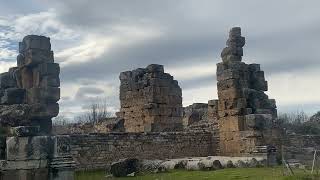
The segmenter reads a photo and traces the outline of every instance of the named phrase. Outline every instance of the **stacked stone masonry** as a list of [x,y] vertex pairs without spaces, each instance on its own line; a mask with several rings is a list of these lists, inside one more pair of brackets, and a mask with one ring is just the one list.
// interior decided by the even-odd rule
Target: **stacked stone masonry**
[[184,106],[183,123],[185,130],[190,131],[201,131],[212,132],[215,134],[219,133],[218,132],[218,120],[217,111],[218,113],[217,106],[217,100],[209,100],[208,103],[195,103],[189,106],[185,107]]
[[17,57],[17,67],[11,67],[8,72],[0,74],[0,125],[13,127],[18,126],[27,126],[25,125],[40,126],[40,131],[46,134],[50,133],[52,124],[51,118],[57,116],[59,109],[57,102],[60,98],[60,82],[59,75],[60,71],[59,64],[54,63],[53,51],[51,49],[50,39],[43,36],[29,35],[24,37],[22,42],[19,43],[19,54]]
[[120,98],[121,108],[118,114],[119,117],[125,120],[124,124],[126,132],[150,132],[173,131],[182,130],[182,115],[183,111],[182,106],[182,92],[176,80],[169,74],[164,72],[164,69],[162,65],[151,64],[146,68],[141,68],[131,71],[122,72],[120,75],[121,86],[120,84]]
[[[53,136],[33,136],[32,134],[39,134],[39,128],[22,126],[24,127],[13,128],[13,134],[16,136],[8,137],[7,136],[5,145],[6,147],[4,151],[5,155],[5,159],[0,160],[0,179],[7,180],[19,180],[23,179],[28,180],[74,180],[73,173],[75,164],[70,153],[57,153],[57,147],[61,148],[62,145],[57,143],[58,142],[57,137]],[[68,144],[63,144],[64,148],[68,146]]]
[[255,152],[256,146],[268,145],[266,143],[266,137],[268,133],[268,130],[272,129],[273,121],[277,116],[275,100],[271,99],[263,92],[268,90],[267,82],[264,77],[264,73],[260,68],[260,64],[247,64],[241,62],[243,54],[243,47],[245,44],[245,38],[241,36],[241,30],[238,26],[230,30],[229,37],[227,41],[227,47],[223,49],[221,54],[222,62],[217,64],[217,81],[218,95],[219,99],[218,104],[219,131],[220,135],[220,152],[224,155],[238,155]]
[[58,154],[71,153],[76,163],[76,169],[104,169],[109,166],[113,162],[117,161],[120,159],[127,158],[150,159],[150,160],[157,159],[182,158],[187,157],[204,157],[216,154],[217,145],[214,138],[211,133],[205,132],[195,132],[191,133],[187,132],[151,132],[147,133],[111,133],[103,134],[81,135],[65,135],[57,136],[57,150]]
[[60,81],[59,77],[60,69],[58,64],[54,63],[53,53],[51,49],[50,39],[44,36],[28,35],[19,44],[19,54],[17,57],[17,67],[10,68],[8,72],[0,74],[0,127],[2,131],[6,130],[6,132],[2,132],[0,138],[0,179],[9,180],[44,180],[48,179],[53,180],[69,180],[73,179],[74,163],[70,155],[71,154],[62,156],[56,153],[54,153],[56,138],[51,135],[52,122],[51,118],[56,116],[59,112],[58,100],[60,99]]

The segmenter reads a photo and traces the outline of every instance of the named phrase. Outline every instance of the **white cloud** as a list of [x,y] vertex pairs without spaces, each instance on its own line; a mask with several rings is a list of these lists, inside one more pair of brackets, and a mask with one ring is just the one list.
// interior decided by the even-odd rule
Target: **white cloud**
[[207,86],[195,87],[191,89],[183,90],[182,89],[183,102],[183,106],[187,106],[194,103],[208,103],[208,100],[217,99],[218,99],[217,92],[217,88],[215,84],[214,84]]
[[106,53],[109,47],[114,43],[114,39],[113,38],[103,37],[87,37],[86,39],[81,42],[79,46],[67,48],[66,49],[56,53],[55,54],[56,59],[61,63],[61,66],[68,65],[72,63],[79,63],[89,61],[99,57],[105,53]]
[[180,80],[189,80],[204,77],[210,76],[214,77],[216,73],[216,66],[213,60],[212,63],[201,63],[195,64],[188,66],[170,67],[166,68],[165,66],[165,71],[169,73],[174,76],[175,79]]
[[52,39],[61,40],[69,40],[74,38],[78,36],[78,34],[59,21],[57,17],[56,11],[54,9],[50,9],[47,11],[37,13],[33,13],[25,15],[20,14],[14,15],[5,16],[0,17],[0,25],[6,27],[6,30],[1,30],[0,37],[2,39],[19,40],[26,35],[31,34],[43,35],[51,37]]
[[283,106],[287,105],[300,104],[316,104],[320,102],[320,96],[318,95],[320,91],[320,85],[317,80],[318,77],[320,77],[320,72],[316,70],[310,71],[298,71],[294,72],[272,75],[268,76],[269,88],[268,94],[270,94],[270,98],[276,99],[277,103],[283,105]]
[[14,58],[18,55],[17,54],[16,50],[12,50],[4,47],[0,45],[0,62],[3,58],[3,60],[9,60],[16,59]]
[[5,72],[7,72],[9,68],[14,66],[17,64],[14,62],[6,62],[0,61],[0,73]]
[[[320,75],[315,71],[303,71],[295,72],[291,70],[305,64],[314,65],[315,70],[318,57],[317,49],[318,29],[317,23],[320,18],[318,11],[318,1],[292,3],[288,1],[281,3],[275,0],[261,4],[255,1],[239,2],[215,1],[206,0],[201,2],[196,1],[158,2],[141,1],[133,3],[127,3],[125,7],[120,1],[94,3],[86,0],[80,1],[59,1],[60,6],[56,6],[54,2],[44,1],[43,4],[53,8],[40,12],[31,12],[27,14],[12,14],[0,17],[0,72],[7,71],[10,66],[14,66],[18,42],[27,34],[45,35],[50,37],[57,62],[61,63],[61,67],[74,66],[73,74],[83,74],[82,78],[87,76],[89,82],[82,84],[78,78],[73,82],[62,82],[62,97],[69,97],[69,100],[61,100],[61,113],[75,114],[82,111],[81,104],[74,96],[80,87],[91,86],[104,90],[105,93],[118,99],[118,85],[110,85],[102,79],[108,78],[115,82],[118,75],[96,78],[92,70],[80,72],[77,65],[81,63],[89,66],[92,61],[111,61],[108,68],[123,67],[128,68],[140,66],[147,62],[180,66],[166,66],[165,70],[182,83],[190,83],[191,88],[183,89],[183,104],[188,105],[195,102],[206,102],[217,97],[216,86],[214,78],[216,68],[215,63],[224,44],[228,28],[235,25],[243,26],[243,33],[246,37],[248,42],[245,52],[247,62],[260,63],[263,71],[264,66],[270,69],[265,72],[269,82],[269,90],[270,98],[275,98],[278,104],[285,105],[320,102],[319,87],[315,81]],[[212,84],[199,85],[197,81],[212,77]],[[296,60],[303,59],[301,63],[293,62],[292,57]],[[130,59],[123,62],[117,62],[122,58]],[[71,75],[63,72],[61,74],[66,76]],[[210,52],[200,50],[208,48]],[[96,67],[104,63],[95,63]],[[231,10],[234,13],[223,13]],[[277,73],[284,69],[285,73]],[[183,46],[188,43],[193,46]],[[111,71],[114,75],[117,70]],[[99,68],[104,70],[105,66]],[[123,56],[116,59],[119,55]]]

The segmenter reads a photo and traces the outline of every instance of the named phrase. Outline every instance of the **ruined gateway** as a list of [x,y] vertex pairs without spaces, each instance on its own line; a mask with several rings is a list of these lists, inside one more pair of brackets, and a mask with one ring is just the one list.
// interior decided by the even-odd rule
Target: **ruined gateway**
[[164,66],[152,64],[144,68],[120,73],[120,96],[121,108],[117,115],[119,119],[123,119],[125,132],[113,132],[101,134],[85,134],[51,135],[52,122],[50,118],[57,116],[59,109],[57,102],[60,98],[60,92],[59,65],[55,63],[51,49],[50,39],[46,37],[33,35],[26,36],[19,45],[19,54],[17,58],[17,66],[0,75],[0,123],[1,127],[8,130],[0,139],[0,178],[13,180],[23,177],[30,179],[73,179],[73,169],[104,169],[112,162],[122,158],[160,159],[188,157],[225,156],[247,156],[266,155],[268,145],[274,145],[274,123],[277,117],[275,101],[271,99],[263,92],[267,90],[267,83],[264,78],[264,73],[258,64],[245,64],[242,60],[245,38],[241,36],[241,30],[238,26],[230,30],[227,46],[221,53],[222,62],[217,64],[217,74],[218,100],[210,100],[206,103],[197,103],[184,108],[182,104],[182,90],[172,76],[164,71]]

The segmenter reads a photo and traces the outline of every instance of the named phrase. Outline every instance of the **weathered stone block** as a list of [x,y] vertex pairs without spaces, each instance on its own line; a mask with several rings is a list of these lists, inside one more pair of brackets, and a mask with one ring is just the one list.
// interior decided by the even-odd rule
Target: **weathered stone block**
[[[221,90],[225,90],[231,88],[235,88],[239,89],[243,87],[239,80],[235,79],[228,79],[219,81],[218,80],[217,87],[220,91]],[[243,84],[245,85],[247,84]],[[245,87],[247,86],[243,86]]]
[[[182,93],[177,81],[173,80],[172,76],[164,72],[162,65],[151,64],[146,68],[139,68],[135,70],[121,73],[119,78],[121,79],[120,92],[121,115],[125,120],[125,125],[126,131],[132,132],[155,131],[162,131],[167,130],[171,131],[175,129],[180,122],[182,127]],[[175,122],[177,117],[181,121]]]
[[243,56],[243,49],[242,47],[230,46],[229,47],[225,47],[222,52],[221,55],[222,58],[228,55],[241,56]]
[[220,62],[222,63],[217,63],[217,74],[220,74],[224,72],[225,70],[230,69],[234,71],[241,72],[248,72],[248,65],[243,62],[230,62],[226,63],[224,62]]
[[234,99],[241,98],[243,97],[243,93],[242,93],[241,89],[233,88],[229,88],[229,89],[218,91],[218,96],[220,100],[229,99]]
[[60,97],[60,88],[54,87],[49,87],[45,88],[32,88],[27,90],[27,99],[28,103],[33,103],[31,104],[38,103],[54,103],[58,101],[59,101]]
[[60,73],[60,69],[59,64],[55,63],[45,63],[41,64],[37,66],[37,70],[39,71],[41,77],[42,76],[52,75],[54,76],[58,75]]
[[60,80],[59,76],[46,76],[42,77],[42,78],[40,82],[40,87],[44,88],[47,87],[59,87],[60,85]]
[[9,89],[5,89],[4,93],[1,99],[1,103],[4,104],[23,104],[25,101],[25,93],[26,95],[25,89],[15,88],[7,88]]
[[131,71],[127,71],[125,72],[121,72],[119,77],[121,81],[122,80],[127,80],[132,77],[132,72]]
[[217,106],[219,101],[220,100],[213,99],[215,100],[209,100],[208,103],[209,106]]
[[31,123],[31,125],[38,126],[39,128],[39,134],[42,135],[50,135],[52,130],[52,122],[51,117],[44,117],[40,119],[33,119]]
[[277,108],[275,99],[269,99],[270,107],[274,109]]
[[226,43],[227,46],[235,47],[233,46],[239,47],[243,47],[245,44],[245,37],[239,36],[232,36],[231,38],[230,36]]
[[54,103],[46,104],[37,103],[32,105],[31,118],[34,119],[44,119],[48,118],[55,117],[58,115],[59,111],[59,107],[58,103]]
[[250,64],[248,65],[249,71],[253,72],[260,71],[260,64]]
[[43,51],[32,49],[28,49],[30,50],[26,50],[24,54],[24,60],[22,65],[30,66],[34,66],[43,63],[53,63],[54,61],[53,52],[51,51]]
[[241,62],[242,58],[242,56],[234,55],[226,55],[222,57],[223,62]]
[[272,115],[270,114],[250,114],[245,116],[245,122],[247,127],[259,130],[266,129],[264,128],[270,127],[270,125],[272,122]]
[[239,27],[234,27],[230,29],[229,34],[229,38],[236,37],[240,37],[241,35],[241,28]]
[[19,127],[15,127],[11,128],[11,133],[13,136],[22,137],[31,136],[35,136],[39,135],[40,131],[40,130],[39,126],[17,126]]
[[7,157],[6,155],[7,160],[30,160],[45,159],[49,158],[52,146],[51,139],[49,136],[35,136],[31,137],[8,137],[7,140]]
[[220,81],[231,79],[239,79],[241,76],[239,72],[239,71],[234,70],[230,69],[226,69],[228,70],[224,70],[221,74],[217,74],[217,80]]
[[23,66],[23,67],[18,69],[16,73],[18,87],[21,88],[27,89],[33,87],[33,69],[29,67]]
[[1,73],[0,76],[0,88],[7,88],[16,87],[16,83],[15,79],[11,76],[9,72],[4,72],[6,73]]
[[19,43],[19,51],[20,53],[24,53],[26,50],[31,49],[37,49],[41,50],[50,51],[51,49],[50,38],[44,37],[46,36],[29,35],[24,37],[22,42]]
[[236,131],[240,131],[244,130],[244,123],[245,118],[242,116],[230,116],[226,117],[220,118],[219,123],[220,127],[220,131],[222,132],[226,131],[227,132]]
[[153,64],[149,64],[151,65],[148,65],[146,69],[147,69],[148,72],[164,72],[164,70],[163,65]]

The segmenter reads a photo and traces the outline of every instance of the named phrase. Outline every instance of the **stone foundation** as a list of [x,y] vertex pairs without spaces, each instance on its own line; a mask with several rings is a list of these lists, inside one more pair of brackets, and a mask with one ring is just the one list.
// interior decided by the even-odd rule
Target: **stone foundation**
[[[6,140],[5,156],[0,162],[0,179],[7,180],[19,180],[23,179],[28,180],[74,180],[73,176],[74,168],[75,164],[69,152],[61,153],[56,151],[57,147],[57,138],[53,136],[30,136],[32,135],[25,136],[25,133],[20,133],[19,136],[7,137]],[[31,131],[25,131],[28,127],[20,127],[24,130],[19,130],[20,132],[24,131],[29,133]],[[64,144],[64,147],[68,148],[68,144]]]
[[[153,132],[149,133],[113,133],[89,135],[73,135],[57,136],[57,149],[60,154],[67,153],[71,153],[74,160],[75,160],[77,169],[103,169],[109,166],[111,163],[124,158],[153,159],[161,159],[176,158],[205,156],[216,155],[216,151],[217,145],[214,138],[211,133],[169,132]],[[66,146],[67,143],[71,146]]]

